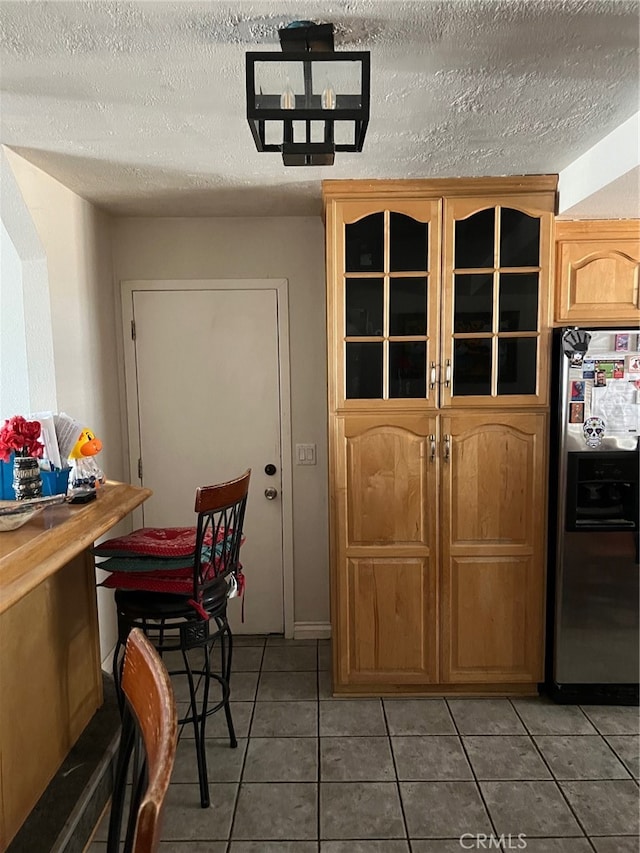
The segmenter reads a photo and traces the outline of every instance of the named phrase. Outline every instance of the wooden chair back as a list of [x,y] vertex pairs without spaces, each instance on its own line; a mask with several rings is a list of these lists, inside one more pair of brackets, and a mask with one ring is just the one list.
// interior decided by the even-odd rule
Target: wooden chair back
[[[122,732],[109,829],[108,853],[115,853],[119,848],[125,791],[131,756],[135,753],[131,809],[124,849],[125,853],[156,853],[160,839],[160,824],[164,801],[170,782],[177,746],[177,714],[174,695],[169,675],[160,656],[140,629],[133,628],[127,638],[121,685],[125,700]],[[136,753],[139,744],[141,756]]]
[[[198,515],[194,577],[194,601],[201,601],[206,590],[220,578],[238,572],[240,548],[243,540],[243,527],[251,473],[249,468],[245,473],[236,479],[214,485],[197,488],[195,498],[195,511]],[[204,547],[206,543],[210,543],[211,555]]]

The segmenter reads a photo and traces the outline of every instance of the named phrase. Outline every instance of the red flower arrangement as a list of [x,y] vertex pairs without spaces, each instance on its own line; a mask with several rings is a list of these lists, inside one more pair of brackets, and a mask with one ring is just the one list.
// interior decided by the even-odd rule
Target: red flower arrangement
[[21,457],[43,457],[44,445],[38,440],[41,430],[41,425],[39,421],[29,421],[21,416],[15,416],[6,420],[0,431],[0,460],[8,462],[12,453]]

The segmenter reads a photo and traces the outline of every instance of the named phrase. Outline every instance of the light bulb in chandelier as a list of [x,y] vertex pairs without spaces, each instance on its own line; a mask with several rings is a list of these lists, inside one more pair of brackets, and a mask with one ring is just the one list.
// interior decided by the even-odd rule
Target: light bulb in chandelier
[[280,98],[280,108],[284,110],[295,110],[295,94],[291,86],[288,77]]
[[332,110],[336,109],[336,94],[334,89],[328,79],[327,79],[323,90],[321,94],[321,108],[327,110]]

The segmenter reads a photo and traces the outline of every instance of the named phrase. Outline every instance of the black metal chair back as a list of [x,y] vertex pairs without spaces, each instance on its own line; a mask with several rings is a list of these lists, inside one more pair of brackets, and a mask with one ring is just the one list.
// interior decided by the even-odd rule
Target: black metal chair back
[[199,487],[196,492],[195,503],[195,511],[198,515],[196,546],[194,570],[194,600],[201,601],[205,596],[206,590],[218,579],[238,572],[240,566],[239,559],[250,477],[250,469],[235,480],[207,487]]

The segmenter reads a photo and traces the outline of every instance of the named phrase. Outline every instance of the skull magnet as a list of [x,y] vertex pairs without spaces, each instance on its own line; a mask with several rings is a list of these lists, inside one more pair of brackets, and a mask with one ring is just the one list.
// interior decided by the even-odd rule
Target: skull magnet
[[585,420],[583,427],[583,432],[585,437],[585,441],[588,447],[597,447],[601,445],[604,436],[605,428],[605,421],[600,417],[590,417]]

